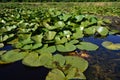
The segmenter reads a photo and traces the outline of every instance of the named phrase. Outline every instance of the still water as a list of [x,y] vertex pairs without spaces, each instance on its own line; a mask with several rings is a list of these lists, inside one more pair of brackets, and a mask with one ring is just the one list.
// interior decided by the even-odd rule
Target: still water
[[[91,56],[88,60],[89,62],[89,67],[86,71],[85,74],[87,78],[87,80],[120,80],[120,50],[112,51],[113,50],[108,50],[103,47],[102,47],[101,43],[104,41],[110,41],[114,43],[120,43],[120,35],[111,35],[105,38],[98,38],[88,37],[81,39],[84,41],[86,41],[94,43],[100,46],[101,47],[97,50],[95,51],[91,51],[87,53]],[[37,68],[32,68],[25,66],[20,62],[22,61],[20,61],[7,65],[0,65],[0,80],[45,80],[45,76],[46,76],[49,70],[45,68],[41,67]],[[0,50],[7,49],[13,49],[9,46],[7,46],[1,49]]]

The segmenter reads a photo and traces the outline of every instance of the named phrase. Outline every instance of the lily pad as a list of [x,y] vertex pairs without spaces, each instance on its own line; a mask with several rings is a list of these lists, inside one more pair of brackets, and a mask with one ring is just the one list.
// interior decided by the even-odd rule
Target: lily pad
[[88,42],[80,42],[80,44],[78,45],[76,45],[78,49],[82,50],[86,50],[91,51],[98,49],[98,46],[95,44]]
[[63,67],[65,63],[65,59],[64,56],[60,55],[61,54],[57,54],[53,56],[53,65],[55,68],[62,67]]
[[120,43],[113,43],[109,41],[104,41],[102,44],[102,46],[108,49],[113,50],[120,50]]
[[22,61],[23,64],[31,67],[38,67],[42,65],[41,63],[40,65],[40,61],[38,53],[32,52],[28,54]]
[[4,44],[2,43],[0,43],[0,48],[4,47]]
[[54,70],[51,70],[48,74],[46,78],[46,80],[65,80],[65,76],[63,72],[61,70],[57,69],[52,69]]
[[72,68],[76,68],[80,70],[82,72],[83,72],[87,69],[88,65],[88,62],[84,59],[80,57],[72,56],[65,56],[66,61],[66,65],[71,65]]
[[86,78],[84,74],[79,70],[75,68],[71,68],[68,73],[66,77],[68,80],[85,80]]
[[70,43],[65,43],[65,45],[56,45],[57,50],[61,52],[67,52],[74,51],[76,48],[76,46]]
[[108,34],[109,30],[105,27],[98,26],[97,28],[97,32],[102,36],[106,36]]
[[13,62],[23,59],[27,54],[27,52],[21,52],[17,49],[15,50],[11,50],[7,52],[1,56],[1,60],[7,62]]

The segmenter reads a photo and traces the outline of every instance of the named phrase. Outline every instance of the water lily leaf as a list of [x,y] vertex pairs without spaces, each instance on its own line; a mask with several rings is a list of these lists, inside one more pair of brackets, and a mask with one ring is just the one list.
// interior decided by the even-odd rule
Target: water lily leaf
[[84,30],[86,34],[91,35],[95,34],[96,31],[95,26],[94,26],[87,28]]
[[33,45],[32,47],[32,44],[28,44],[24,46],[20,49],[29,50],[27,49],[32,49]]
[[42,65],[40,62],[40,61],[38,53],[34,52],[32,52],[28,54],[22,61],[23,64],[31,67],[38,67]]
[[38,53],[42,54],[45,53],[43,54],[48,53],[54,53],[56,51],[56,47],[54,46],[45,46],[43,47],[37,51]]
[[46,80],[65,80],[65,76],[63,72],[61,70],[57,69],[52,69],[54,70],[51,70],[48,74],[46,78]]
[[57,54],[53,56],[53,65],[55,68],[59,67],[63,67],[65,63],[65,59],[64,56],[60,55],[61,54]]
[[81,71],[75,68],[71,68],[68,73],[66,77],[68,80],[82,80],[80,79],[85,80],[86,79],[85,75],[81,72],[79,72]]
[[11,50],[7,52],[1,56],[1,60],[7,62],[13,62],[23,59],[27,54],[27,52],[19,52],[19,50]]
[[0,43],[0,48],[4,47],[4,44],[2,43]]
[[76,44],[79,43],[79,40],[72,40],[68,43],[72,44]]
[[83,38],[84,34],[83,35],[83,30],[79,29],[81,28],[76,28],[76,32],[72,34],[74,35],[72,36],[74,40],[75,39]]
[[113,50],[120,50],[120,43],[113,43],[109,41],[104,41],[102,44],[102,46],[108,49]]
[[61,52],[67,52],[74,51],[76,48],[76,46],[70,43],[65,43],[65,45],[56,45],[57,50]]
[[49,31],[45,33],[45,35],[44,39],[47,40],[53,40],[56,34],[56,32],[54,31]]
[[67,42],[68,41],[66,37],[64,37],[60,38],[60,36],[56,36],[55,39],[55,44],[62,44]]
[[9,62],[7,62],[0,60],[0,64],[9,64]]
[[76,68],[80,70],[82,72],[84,72],[88,67],[88,62],[84,59],[80,57],[72,56],[65,56],[66,61],[66,65],[71,65],[72,68]]
[[32,45],[31,49],[36,49],[41,47],[42,45],[42,43],[37,43],[33,45]]
[[62,21],[57,21],[59,22],[56,22],[54,26],[59,27],[64,27],[65,25],[66,24]]
[[78,49],[91,51],[94,50],[98,49],[98,46],[95,44],[88,42],[80,42],[80,45],[76,45]]
[[52,65],[53,58],[51,53],[47,54],[41,54],[39,58],[40,62],[39,63],[43,66],[47,68],[53,68],[53,63]]
[[67,30],[64,30],[63,32],[65,37],[66,36],[69,40],[71,35],[72,35],[71,31]]
[[98,28],[97,26],[97,32],[102,36],[106,36],[108,34],[109,30],[105,27],[103,27],[99,26]]
[[33,40],[37,43],[41,43],[42,42],[43,34],[39,34],[41,35],[36,35],[31,37],[32,39]]
[[59,16],[60,20],[66,21],[72,16],[69,14],[63,14],[63,16]]
[[77,15],[76,17],[75,15],[76,22],[79,22],[83,20],[85,16],[83,15]]

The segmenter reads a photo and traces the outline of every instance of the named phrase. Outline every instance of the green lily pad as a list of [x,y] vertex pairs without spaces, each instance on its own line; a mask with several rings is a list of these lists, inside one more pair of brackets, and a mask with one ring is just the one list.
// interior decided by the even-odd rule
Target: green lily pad
[[72,44],[76,44],[79,43],[79,40],[72,40],[68,43]]
[[104,41],[102,44],[102,46],[108,49],[113,50],[120,50],[120,43],[113,43],[109,41]]
[[72,38],[75,39],[83,38],[84,34],[83,35],[83,30],[79,29],[81,28],[76,28],[76,32],[74,33],[73,34]]
[[83,15],[77,15],[76,17],[75,15],[76,22],[79,22],[83,20],[85,16]]
[[56,34],[56,32],[54,31],[49,31],[45,33],[45,35],[44,39],[47,40],[53,40]]
[[65,80],[65,76],[63,72],[61,70],[57,69],[52,69],[54,70],[51,70],[48,74],[46,78],[46,80]]
[[45,46],[43,47],[37,51],[37,52],[41,54],[50,53],[54,53],[56,50],[56,46],[47,46],[43,45]]
[[38,67],[42,65],[40,62],[39,56],[38,53],[32,52],[28,54],[22,61],[23,64],[31,67]]
[[56,36],[55,39],[55,44],[62,44],[67,42],[68,41],[66,37],[64,37],[60,38],[60,36]]
[[7,62],[13,62],[23,59],[27,54],[27,52],[19,52],[19,50],[15,49],[17,50],[11,50],[7,52],[1,56],[1,60]]
[[60,55],[61,54],[57,54],[53,56],[53,65],[55,68],[59,67],[63,67],[65,63],[65,59],[64,56]]
[[41,35],[36,35],[31,37],[32,39],[33,40],[37,43],[41,43],[42,42],[43,34],[39,34]]
[[74,51],[76,48],[76,46],[70,43],[65,43],[65,45],[56,45],[57,50],[61,52],[67,52]]
[[85,80],[86,78],[84,74],[79,70],[75,68],[71,68],[66,76],[67,79],[70,80]]
[[0,48],[4,47],[4,44],[2,43],[0,43]]
[[80,70],[82,72],[84,72],[88,67],[88,62],[84,59],[80,57],[72,56],[65,56],[66,61],[66,65],[71,65],[72,68],[76,68]]
[[81,50],[85,50],[92,51],[98,49],[98,46],[95,44],[88,42],[80,42],[80,44],[75,46],[77,47],[77,48]]
[[97,32],[102,36],[106,36],[108,34],[109,30],[105,27],[98,26],[97,28]]
[[95,26],[94,26],[87,28],[84,30],[86,34],[90,35],[94,35],[96,31]]

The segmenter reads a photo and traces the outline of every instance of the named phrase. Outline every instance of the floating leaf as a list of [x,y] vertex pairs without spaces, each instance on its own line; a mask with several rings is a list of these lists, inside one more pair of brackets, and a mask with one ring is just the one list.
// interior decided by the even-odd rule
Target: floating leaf
[[94,50],[98,49],[98,46],[92,43],[88,42],[80,42],[79,46],[78,44],[77,47],[78,49],[91,51]]
[[68,73],[66,77],[68,80],[85,80],[86,78],[84,74],[79,70],[75,68],[71,68]]
[[40,62],[39,56],[38,53],[32,52],[28,54],[22,61],[23,64],[31,67],[38,67],[42,65]]
[[41,35],[36,35],[31,37],[32,39],[33,40],[37,43],[41,43],[42,42],[43,34],[39,34]]
[[72,40],[68,43],[72,44],[76,44],[79,43],[79,40]]
[[41,47],[42,45],[42,43],[37,43],[33,45],[32,45],[31,49],[36,49]]
[[108,49],[113,50],[120,50],[120,43],[113,43],[109,41],[104,41],[102,44],[102,46]]
[[83,30],[79,29],[81,28],[76,28],[76,32],[72,34],[74,35],[72,36],[74,40],[75,39],[83,38],[84,34],[83,35]]
[[57,50],[61,52],[67,52],[74,51],[76,49],[75,45],[74,45],[70,43],[65,43],[65,45],[56,45]]
[[56,51],[56,47],[54,46],[47,46],[43,45],[45,46],[43,47],[37,51],[38,53],[42,54],[45,53],[43,54],[48,53],[54,53]]
[[102,36],[106,36],[108,33],[109,32],[107,28],[106,27],[102,27],[101,26],[97,27],[97,32]]
[[55,39],[55,44],[62,44],[67,42],[67,38],[65,37],[60,38],[60,36],[56,36]]
[[19,52],[19,50],[11,50],[7,52],[1,56],[1,60],[7,62],[13,62],[23,59],[27,54],[27,52]]
[[84,30],[86,34],[90,35],[94,35],[96,31],[95,26],[94,26],[87,28]]
[[84,59],[80,57],[72,56],[65,56],[66,60],[66,65],[71,65],[72,68],[76,68],[80,70],[82,72],[83,72],[87,69],[88,65],[88,62]]
[[53,40],[56,34],[56,32],[54,31],[49,31],[45,33],[45,38],[43,39],[48,40]]
[[76,17],[75,15],[76,22],[79,22],[83,20],[85,16],[83,15],[77,15]]
[[0,43],[0,48],[4,47],[4,44],[2,43]]
[[66,24],[62,21],[57,21],[59,22],[56,22],[54,26],[59,27],[64,27],[65,25]]
[[62,67],[63,67],[65,63],[65,59],[64,56],[60,55],[61,54],[57,54],[53,56],[53,64],[55,68]]
[[57,69],[52,69],[54,70],[51,70],[48,74],[46,78],[46,80],[65,80],[65,76],[63,72],[61,70]]

